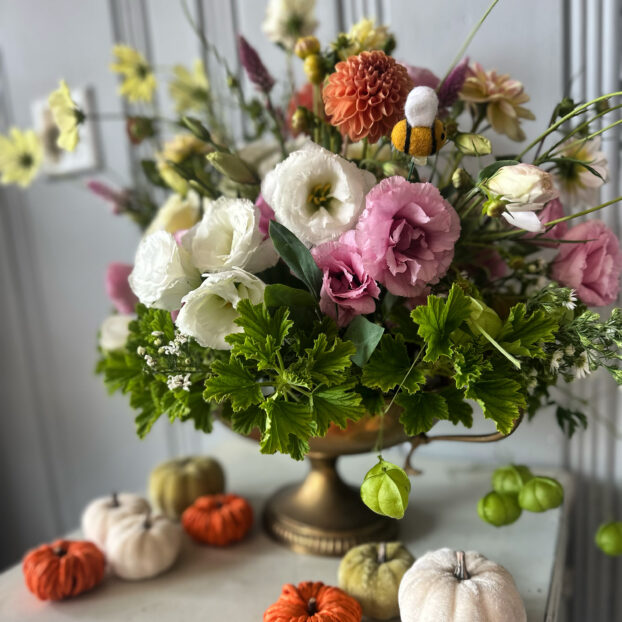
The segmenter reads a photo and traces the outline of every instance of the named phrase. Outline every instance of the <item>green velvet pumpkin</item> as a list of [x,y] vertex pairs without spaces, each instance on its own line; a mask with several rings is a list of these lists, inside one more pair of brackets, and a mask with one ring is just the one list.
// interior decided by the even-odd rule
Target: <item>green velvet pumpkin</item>
[[360,603],[366,616],[380,620],[388,620],[399,615],[398,594],[399,585],[403,575],[413,564],[414,558],[406,548],[399,542],[390,543],[371,543],[358,546],[350,550],[342,559],[338,573],[338,581],[341,588]]
[[167,461],[154,468],[150,475],[149,482],[149,495],[155,508],[171,519],[178,519],[186,508],[193,504],[198,497],[205,495],[220,494],[225,490],[225,481],[223,469],[215,459],[205,456],[196,456]]

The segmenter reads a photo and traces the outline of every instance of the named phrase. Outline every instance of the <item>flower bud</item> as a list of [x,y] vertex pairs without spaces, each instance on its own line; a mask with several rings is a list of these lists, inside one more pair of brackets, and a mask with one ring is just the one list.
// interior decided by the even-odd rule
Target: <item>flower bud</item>
[[212,138],[210,133],[207,128],[203,125],[201,121],[193,117],[188,116],[184,116],[181,120],[181,124],[189,130],[194,136],[200,140],[208,143],[212,143]]
[[291,128],[297,132],[305,132],[309,127],[307,111],[304,107],[298,107],[292,116],[291,121]]
[[610,102],[608,98],[599,101],[596,103],[595,108],[598,113],[602,113],[606,112],[610,110]]
[[465,133],[460,133],[454,138],[455,145],[462,154],[472,156],[478,156],[487,155],[492,152],[492,147],[489,139],[479,134]]
[[508,204],[520,206],[531,205],[540,207],[549,201],[557,197],[559,193],[555,188],[552,175],[536,166],[524,163],[502,166],[484,185],[492,194],[505,200]]
[[576,106],[573,100],[568,97],[564,97],[558,105],[557,111],[559,117],[563,117],[568,115],[574,110]]
[[304,70],[307,77],[312,84],[320,84],[324,78],[325,74],[322,59],[318,54],[313,54],[305,58],[304,65]]
[[496,492],[509,494],[518,495],[524,484],[534,477],[528,467],[521,465],[508,465],[503,467],[496,469],[492,477],[492,482],[493,488]]
[[229,89],[234,90],[239,88],[239,82],[237,78],[232,74],[228,73],[226,77],[226,82]]
[[463,168],[459,168],[454,171],[452,178],[452,183],[453,187],[457,189],[462,191],[471,189],[474,184],[473,180],[469,173]]
[[318,39],[314,36],[307,36],[305,37],[299,38],[295,45],[294,52],[298,57],[304,60],[309,56],[320,52],[320,43]]
[[604,553],[610,556],[618,556],[622,555],[622,521],[606,523],[600,526],[595,537],[595,543]]
[[253,170],[242,159],[235,155],[224,152],[213,152],[206,156],[209,163],[219,172],[233,181],[238,183],[247,184],[259,184],[259,179]]
[[391,177],[396,175],[407,176],[407,170],[396,162],[392,161],[389,161],[382,164],[382,172],[385,177]]
[[559,482],[553,478],[537,476],[539,477],[534,477],[525,484],[520,491],[518,498],[519,504],[522,509],[532,512],[543,512],[558,507],[562,504],[564,496],[563,488]]
[[491,217],[495,218],[500,217],[503,212],[505,211],[507,203],[500,199],[488,199],[483,205],[483,213]]
[[406,509],[411,485],[405,471],[396,465],[385,461],[380,456],[378,464],[368,471],[361,487],[361,499],[371,510],[379,514],[396,518],[402,518]]
[[508,525],[515,522],[520,516],[522,512],[515,495],[500,493],[492,491],[478,501],[477,511],[479,516],[483,521],[491,524],[497,527]]
[[151,118],[140,116],[134,116],[132,117],[128,117],[126,123],[126,129],[128,137],[132,144],[140,144],[144,139],[152,137],[156,134],[155,127]]

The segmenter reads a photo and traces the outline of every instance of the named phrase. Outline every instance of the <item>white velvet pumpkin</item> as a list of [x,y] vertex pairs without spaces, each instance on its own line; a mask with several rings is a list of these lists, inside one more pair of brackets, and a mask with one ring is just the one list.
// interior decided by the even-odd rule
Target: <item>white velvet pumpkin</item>
[[429,553],[418,559],[402,578],[398,594],[401,622],[526,622],[527,618],[524,606],[511,574],[504,568],[476,552],[456,552],[446,547]]
[[119,520],[112,525],[107,536],[104,552],[112,570],[119,578],[135,580],[153,577],[167,570],[176,560],[181,549],[182,539],[182,529],[180,525],[163,516],[139,515],[135,514]]
[[100,549],[104,549],[109,527],[118,520],[127,516],[135,514],[143,515],[151,509],[147,500],[137,495],[129,493],[115,493],[112,495],[96,499],[87,506],[82,514],[81,525],[84,538],[95,543]]

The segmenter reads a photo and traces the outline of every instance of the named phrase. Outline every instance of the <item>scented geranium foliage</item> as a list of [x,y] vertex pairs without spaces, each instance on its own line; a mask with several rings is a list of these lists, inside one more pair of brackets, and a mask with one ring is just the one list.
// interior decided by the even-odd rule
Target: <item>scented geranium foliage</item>
[[[300,61],[306,81],[297,85],[293,69],[283,86],[253,45],[257,32],[238,37],[244,85],[221,53],[200,37],[209,61],[176,65],[172,76],[163,75],[142,52],[120,44],[113,51],[122,97],[142,102],[140,114],[126,118],[130,148],[140,146],[142,178],[135,188],[115,188],[106,180],[92,180],[90,189],[144,229],[132,266],[114,263],[108,272],[108,291],[118,313],[103,324],[99,341],[101,359],[98,368],[109,388],[129,393],[139,435],[144,436],[159,417],[190,421],[208,433],[216,416],[242,434],[258,433],[262,453],[282,452],[302,460],[316,438],[364,417],[378,417],[378,450],[382,450],[384,415],[396,416],[415,446],[429,441],[432,428],[441,420],[466,428],[482,417],[501,438],[548,405],[557,404],[557,419],[563,432],[573,434],[588,421],[585,413],[566,407],[568,384],[604,367],[621,385],[622,313],[599,310],[617,300],[622,263],[619,240],[594,214],[621,199],[600,203],[597,190],[608,180],[606,156],[600,151],[601,135],[615,126],[602,120],[620,107],[621,93],[611,93],[580,104],[565,98],[552,103],[551,121],[537,132],[528,104],[528,87],[499,67],[485,67],[465,56],[465,46],[440,79],[414,58],[394,59],[396,41],[389,26],[365,19],[325,43],[312,36],[317,24],[312,0],[271,0],[262,29],[292,63]],[[36,176],[44,148],[34,132],[14,129],[0,139],[0,182],[28,185]],[[57,133],[42,140],[67,150],[78,147],[83,122],[106,118],[79,109],[64,82],[51,98]],[[167,82],[179,118],[163,119],[150,104],[156,85]],[[391,464],[393,498],[387,506],[405,508],[405,474]],[[514,153],[499,155],[494,141],[499,134],[521,143],[529,132],[534,136]],[[384,477],[386,463],[381,459],[369,478]],[[224,70],[209,76],[215,62]],[[229,111],[236,105],[245,122]]]

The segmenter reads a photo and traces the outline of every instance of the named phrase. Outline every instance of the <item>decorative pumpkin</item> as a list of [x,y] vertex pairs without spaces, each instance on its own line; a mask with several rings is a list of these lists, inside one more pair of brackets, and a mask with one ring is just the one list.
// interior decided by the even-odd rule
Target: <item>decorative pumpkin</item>
[[479,500],[477,508],[478,514],[482,520],[498,527],[508,525],[518,520],[522,512],[515,494],[508,494],[492,491]]
[[527,622],[524,606],[513,579],[506,569],[475,552],[452,551],[449,547],[428,553],[418,559],[402,579],[399,590],[399,608],[402,622],[502,622]]
[[253,510],[249,503],[242,497],[232,494],[202,496],[183,512],[182,519],[183,528],[197,541],[215,546],[226,546],[243,539],[253,525]]
[[532,473],[528,467],[523,465],[508,465],[499,468],[494,471],[492,478],[493,489],[499,493],[518,495],[524,484],[534,477]]
[[87,506],[83,513],[81,523],[84,538],[91,541],[104,550],[108,531],[111,525],[118,520],[127,516],[135,514],[143,514],[151,510],[149,504],[143,497],[129,493],[114,493],[110,496],[96,499]]
[[523,486],[519,494],[518,499],[519,504],[522,509],[532,512],[542,512],[559,507],[563,503],[564,493],[563,487],[557,480],[548,477],[538,476],[531,479]]
[[283,586],[280,598],[264,612],[263,622],[360,622],[362,618],[362,610],[360,604],[354,599],[338,588],[326,586],[321,582],[309,582],[300,582],[297,587],[291,584]]
[[155,508],[166,516],[173,519],[179,519],[184,510],[189,507],[199,496],[222,493],[225,488],[225,479],[223,470],[218,462],[212,458],[199,456],[172,460],[160,464],[151,472],[149,480],[149,497]]
[[604,553],[610,556],[618,556],[622,555],[622,521],[606,523],[600,526],[595,537],[595,543]]
[[148,512],[146,515],[129,515],[117,521],[111,526],[106,541],[106,554],[110,565],[114,573],[121,578],[133,580],[154,577],[168,569],[176,560],[181,549],[182,539],[182,530],[178,524],[163,516],[152,517]]
[[338,579],[339,587],[359,602],[365,615],[380,620],[388,620],[399,615],[398,597],[399,585],[403,575],[413,564],[414,558],[408,550],[399,542],[390,543],[375,543],[365,544],[352,548],[341,561],[338,573]]
[[91,589],[101,582],[104,576],[106,561],[103,553],[92,542],[81,541],[58,540],[50,544],[44,544],[31,551],[23,559],[23,570],[27,588],[41,600],[59,600],[77,595]]

